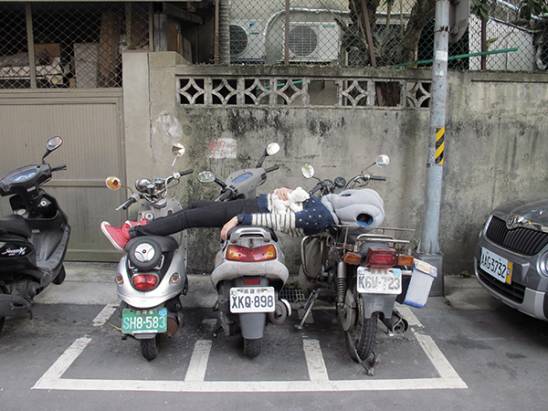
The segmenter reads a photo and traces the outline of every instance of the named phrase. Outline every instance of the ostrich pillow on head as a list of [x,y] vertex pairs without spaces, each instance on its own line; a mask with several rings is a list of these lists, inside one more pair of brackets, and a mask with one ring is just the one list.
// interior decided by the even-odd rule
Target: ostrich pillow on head
[[331,194],[326,196],[333,209],[334,214],[336,215],[341,225],[352,225],[358,227],[372,229],[379,227],[384,220],[384,204],[382,199],[378,193],[371,189],[350,189],[344,191],[339,194]]

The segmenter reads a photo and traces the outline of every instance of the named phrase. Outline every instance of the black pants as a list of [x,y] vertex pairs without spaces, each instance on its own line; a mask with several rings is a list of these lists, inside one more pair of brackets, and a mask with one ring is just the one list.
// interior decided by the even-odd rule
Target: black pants
[[176,232],[190,228],[220,228],[232,218],[241,213],[255,213],[259,212],[258,204],[256,199],[244,199],[225,202],[203,201],[191,202],[187,208],[179,211],[168,216],[154,220],[145,225],[136,227],[131,230],[131,236],[146,235],[155,235],[164,236],[172,234]]

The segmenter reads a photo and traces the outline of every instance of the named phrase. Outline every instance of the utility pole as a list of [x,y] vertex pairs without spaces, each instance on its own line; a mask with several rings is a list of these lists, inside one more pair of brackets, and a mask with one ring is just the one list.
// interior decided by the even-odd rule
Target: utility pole
[[434,51],[432,73],[431,96],[430,137],[427,165],[426,201],[423,226],[419,251],[419,257],[438,268],[438,276],[433,285],[432,295],[443,295],[443,276],[442,265],[443,259],[439,244],[439,231],[443,170],[445,159],[445,132],[447,105],[447,98],[448,80],[447,76],[449,31],[449,20],[450,0],[436,0]]

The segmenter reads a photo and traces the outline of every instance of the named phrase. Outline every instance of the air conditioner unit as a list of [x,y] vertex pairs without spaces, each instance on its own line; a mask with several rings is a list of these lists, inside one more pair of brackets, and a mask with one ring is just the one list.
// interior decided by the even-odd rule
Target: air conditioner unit
[[289,27],[288,39],[289,59],[293,62],[330,62],[339,60],[340,42],[340,33],[339,26],[334,22],[290,22]]
[[232,20],[229,27],[230,33],[230,59],[232,63],[259,62],[264,62],[265,54],[265,40],[263,34],[263,23],[259,20],[246,19],[244,20]]

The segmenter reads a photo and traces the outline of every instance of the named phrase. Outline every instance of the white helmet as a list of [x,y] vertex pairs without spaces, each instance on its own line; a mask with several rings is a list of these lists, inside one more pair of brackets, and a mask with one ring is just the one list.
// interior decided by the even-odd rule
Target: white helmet
[[341,225],[351,225],[356,227],[372,229],[379,227],[384,222],[384,202],[378,193],[374,190],[365,188],[367,189],[353,189],[345,190],[339,194],[331,194],[327,196],[335,214],[338,218]]

